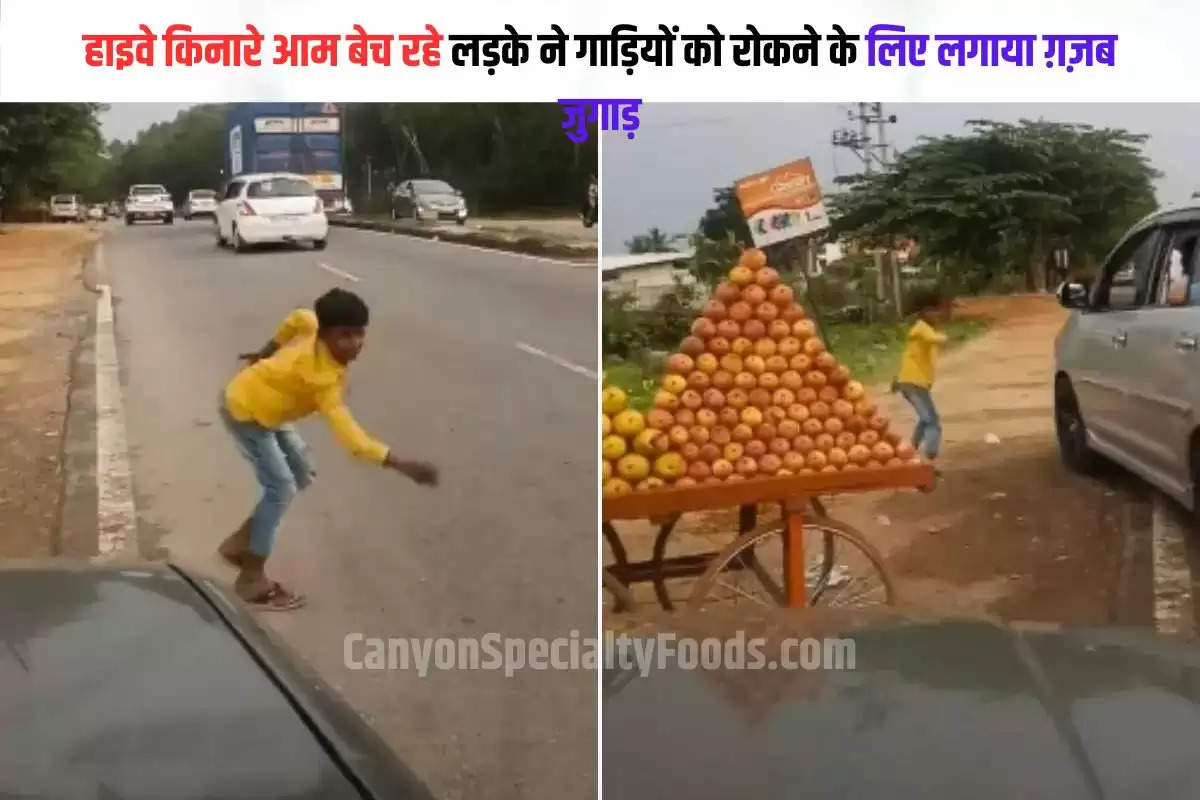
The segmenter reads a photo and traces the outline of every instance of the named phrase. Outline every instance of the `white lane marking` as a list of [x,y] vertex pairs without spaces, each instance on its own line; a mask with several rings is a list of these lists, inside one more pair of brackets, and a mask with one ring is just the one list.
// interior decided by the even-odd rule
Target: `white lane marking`
[[592,379],[597,379],[597,374],[593,371],[550,353],[522,342],[517,342],[515,345],[518,349],[531,355],[542,358],[571,371]]
[[1154,605],[1155,624],[1158,632],[1191,635],[1194,624],[1192,606],[1191,575],[1188,562],[1185,527],[1180,523],[1178,511],[1159,492],[1154,492],[1152,511],[1152,538]]
[[495,254],[539,262],[576,267],[587,267],[594,266],[583,259],[575,261],[525,254],[504,250],[422,237],[402,234],[396,234],[384,231],[376,231],[350,228],[349,230],[381,236],[392,237],[401,236],[408,240],[423,242],[433,245],[449,246],[487,253]]
[[329,272],[352,282],[358,282],[362,279],[354,275],[327,264],[320,261],[317,266]]
[[[99,284],[100,295],[97,301],[97,318],[95,344],[97,430],[98,550],[101,557],[113,557],[128,552],[134,556],[137,552],[136,508],[133,499],[131,466],[129,460],[124,409],[115,336],[111,290],[109,284]],[[97,266],[103,268],[103,246],[98,244],[96,250]]]

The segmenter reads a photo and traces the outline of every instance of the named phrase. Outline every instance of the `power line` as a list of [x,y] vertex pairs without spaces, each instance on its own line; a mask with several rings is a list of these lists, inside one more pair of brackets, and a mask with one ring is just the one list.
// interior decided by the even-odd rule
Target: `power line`
[[[896,115],[884,113],[882,103],[858,103],[846,112],[848,121],[857,124],[857,129],[845,127],[834,130],[831,139],[833,146],[847,149],[854,153],[862,163],[865,173],[870,174],[875,166],[885,170],[889,165],[889,145],[887,141],[886,126],[897,121]],[[875,125],[877,129],[876,137],[872,138],[870,131],[870,125]]]

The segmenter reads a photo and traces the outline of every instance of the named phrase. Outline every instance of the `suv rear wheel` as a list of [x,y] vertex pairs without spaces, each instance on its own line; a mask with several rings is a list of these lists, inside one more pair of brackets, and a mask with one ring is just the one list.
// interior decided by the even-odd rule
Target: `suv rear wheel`
[[1075,472],[1086,474],[1093,472],[1096,467],[1098,458],[1087,442],[1087,430],[1083,420],[1075,393],[1067,376],[1060,376],[1055,383],[1055,420],[1057,437],[1061,456],[1065,465]]

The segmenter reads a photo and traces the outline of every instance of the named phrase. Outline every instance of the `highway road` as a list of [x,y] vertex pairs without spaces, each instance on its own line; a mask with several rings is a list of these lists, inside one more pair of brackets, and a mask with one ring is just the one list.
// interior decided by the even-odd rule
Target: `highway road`
[[353,460],[341,450],[319,418],[299,425],[313,450],[318,476],[285,517],[270,566],[275,577],[309,595],[309,606],[292,614],[263,614],[267,624],[373,722],[385,739],[442,797],[561,798],[591,796],[596,781],[596,673],[587,671],[526,671],[511,677],[489,671],[366,671],[345,667],[344,636],[428,637],[593,635],[596,622],[596,270],[373,232],[334,229],[327,250],[267,250],[240,255],[216,247],[209,222],[180,222],[173,226],[109,226],[104,258],[113,298],[142,553],[172,559],[229,582],[234,573],[213,554],[218,541],[243,520],[258,494],[250,471],[217,419],[217,393],[237,369],[236,354],[260,347],[283,315],[336,285],[361,293],[373,311],[366,348],[350,372],[348,403],[365,428],[403,453],[435,461],[442,470],[442,485],[433,491]]

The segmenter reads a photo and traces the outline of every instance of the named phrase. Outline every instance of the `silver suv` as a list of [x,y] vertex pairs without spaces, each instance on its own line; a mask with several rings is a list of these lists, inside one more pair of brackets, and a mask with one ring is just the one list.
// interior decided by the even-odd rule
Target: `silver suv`
[[1074,312],[1056,339],[1055,411],[1058,439],[1064,462],[1073,469],[1086,472],[1095,465],[1097,453],[1131,470],[1194,512],[1200,512],[1196,488],[1200,479],[1200,203],[1154,213],[1133,226],[1108,257],[1094,286],[1066,282],[1059,290],[1059,301]]
[[157,184],[142,184],[130,186],[125,208],[125,221],[127,225],[131,225],[136,221],[142,219],[160,220],[164,223],[169,225],[174,223],[174,207],[171,196],[164,186]]

